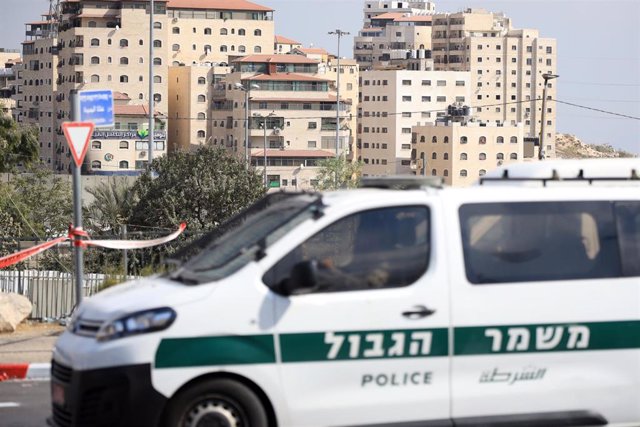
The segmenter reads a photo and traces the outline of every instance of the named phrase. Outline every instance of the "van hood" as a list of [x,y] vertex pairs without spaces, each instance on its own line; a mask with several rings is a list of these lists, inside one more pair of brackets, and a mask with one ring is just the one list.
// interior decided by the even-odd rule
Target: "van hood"
[[110,320],[127,314],[149,309],[168,306],[174,307],[203,299],[212,292],[214,287],[206,285],[198,286],[187,286],[164,277],[155,276],[129,282],[112,287],[84,300],[77,311],[76,316],[85,319],[100,321]]

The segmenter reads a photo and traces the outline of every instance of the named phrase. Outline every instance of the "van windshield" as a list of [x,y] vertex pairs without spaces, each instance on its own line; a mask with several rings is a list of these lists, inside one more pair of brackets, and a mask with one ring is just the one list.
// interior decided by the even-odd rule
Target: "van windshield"
[[191,284],[198,284],[219,280],[232,274],[253,260],[259,259],[264,255],[264,251],[283,236],[290,230],[305,220],[318,215],[321,211],[321,199],[319,195],[302,195],[286,198],[248,217],[239,225],[228,229],[205,247],[195,256],[187,261],[178,271],[171,275],[172,279]]

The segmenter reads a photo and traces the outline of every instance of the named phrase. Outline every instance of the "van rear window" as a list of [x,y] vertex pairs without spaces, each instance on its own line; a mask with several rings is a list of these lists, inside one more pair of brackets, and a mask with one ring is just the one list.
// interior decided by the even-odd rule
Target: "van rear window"
[[638,261],[640,230],[639,203],[585,202],[550,202],[528,203],[499,203],[462,205],[459,211],[467,279],[474,284],[482,284],[602,278],[608,278],[639,274]]

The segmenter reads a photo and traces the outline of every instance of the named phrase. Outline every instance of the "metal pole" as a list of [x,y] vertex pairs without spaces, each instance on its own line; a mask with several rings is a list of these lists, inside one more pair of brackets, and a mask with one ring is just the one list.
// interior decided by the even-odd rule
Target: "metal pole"
[[154,77],[153,79],[154,71],[154,0],[150,0],[150,19],[149,23],[150,27],[149,32],[149,103],[149,136],[148,159],[148,168],[150,170],[153,159],[154,141],[154,96]]
[[[337,62],[337,89],[336,112],[336,159],[338,159],[339,155],[340,116],[340,54],[340,41],[342,33],[340,30],[336,30],[338,37]],[[336,182],[337,180],[337,168],[336,170]]]
[[427,170],[426,157],[425,152],[423,152],[421,153],[422,165],[422,176],[426,176],[427,174]]
[[244,145],[245,149],[245,165],[248,170],[249,167],[249,151],[248,153],[249,147],[249,114],[248,107],[250,86],[244,90],[245,98],[245,141]]
[[264,143],[263,141],[264,155],[264,178],[265,188],[269,189],[268,188],[267,173],[267,136],[266,117],[263,117]]
[[[74,272],[75,274],[76,307],[80,304],[83,298],[83,280],[84,276],[83,269],[84,264],[83,259],[83,249],[80,243],[80,236],[75,235],[74,240],[75,268]],[[74,228],[78,229],[82,227],[82,211],[81,188],[81,169],[72,161],[73,191],[74,221]],[[79,116],[79,103],[76,91],[71,91],[70,95],[71,109],[70,121],[75,121]]]
[[[124,269],[125,281],[128,274],[128,252],[125,248],[123,251],[123,259]],[[126,241],[127,233],[127,226],[125,223],[122,227],[122,233],[123,239],[125,239]]]
[[543,151],[544,143],[545,121],[546,99],[547,87],[547,83],[548,79],[543,75],[544,81],[542,108],[541,120],[540,135],[538,160],[544,160]]

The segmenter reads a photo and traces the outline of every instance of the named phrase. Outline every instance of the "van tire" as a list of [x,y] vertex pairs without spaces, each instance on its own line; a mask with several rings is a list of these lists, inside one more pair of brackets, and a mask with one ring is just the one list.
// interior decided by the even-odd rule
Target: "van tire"
[[162,425],[166,427],[198,427],[198,420],[208,420],[212,424],[206,424],[234,427],[269,427],[267,413],[260,399],[250,388],[239,382],[229,379],[212,379],[197,383],[180,392],[169,402]]

